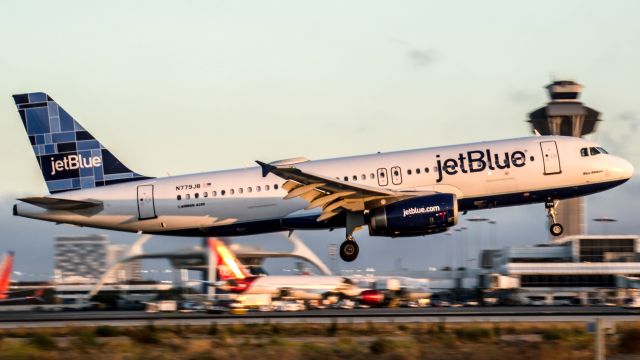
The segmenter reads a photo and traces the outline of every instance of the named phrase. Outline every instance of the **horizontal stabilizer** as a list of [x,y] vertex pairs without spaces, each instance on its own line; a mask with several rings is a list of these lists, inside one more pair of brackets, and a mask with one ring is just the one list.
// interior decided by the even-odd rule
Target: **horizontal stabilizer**
[[87,200],[76,200],[64,199],[48,197],[29,197],[27,198],[22,198],[18,200],[43,208],[51,210],[78,210],[87,209],[103,205],[101,201]]

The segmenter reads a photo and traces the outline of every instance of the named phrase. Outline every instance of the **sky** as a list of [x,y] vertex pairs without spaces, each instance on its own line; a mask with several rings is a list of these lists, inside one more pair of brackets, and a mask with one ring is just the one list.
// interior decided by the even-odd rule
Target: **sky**
[[[108,1],[26,1],[4,3],[0,18],[0,156],[0,206],[0,250],[18,250],[16,267],[40,273],[51,272],[54,235],[106,232],[13,218],[10,209],[16,197],[43,194],[47,191],[10,95],[45,90],[131,169],[148,176],[162,176],[249,166],[257,159],[267,161],[302,156],[314,159],[524,136],[530,133],[526,114],[548,101],[544,88],[552,79],[569,78],[585,84],[582,101],[601,112],[603,121],[593,138],[613,153],[625,157],[640,169],[638,84],[640,80],[640,21],[640,1],[547,1],[525,2],[501,1],[315,1]],[[416,269],[438,264],[451,249],[446,239],[474,244],[491,235],[479,224],[474,234],[401,239],[370,238],[361,232],[361,258],[352,266],[392,268],[399,257],[403,266]],[[546,219],[541,205],[478,212],[478,216],[496,218],[496,234],[505,244],[530,244],[546,240]],[[588,217],[608,216],[619,218],[609,231],[640,233],[632,214],[638,214],[639,181],[633,180],[617,189],[589,197]],[[301,237],[326,258],[327,244],[341,242],[342,231],[326,232],[301,232]],[[284,247],[280,234],[237,238],[242,242]],[[173,247],[195,244],[193,239],[158,237],[150,247]],[[135,235],[107,232],[114,242],[132,243]],[[524,239],[522,229],[530,229]]]

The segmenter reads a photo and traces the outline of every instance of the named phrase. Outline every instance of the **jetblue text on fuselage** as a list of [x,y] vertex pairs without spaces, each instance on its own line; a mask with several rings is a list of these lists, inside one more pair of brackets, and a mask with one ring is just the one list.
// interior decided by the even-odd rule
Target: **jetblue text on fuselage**
[[415,207],[407,209],[403,209],[403,217],[406,217],[412,215],[428,213],[440,211],[440,207],[436,205],[437,206],[423,207],[419,207],[421,208]]
[[458,172],[467,173],[481,172],[487,170],[506,169],[512,166],[517,167],[523,167],[526,163],[526,156],[523,151],[505,152],[503,154],[492,154],[490,148],[484,151],[480,150],[474,150],[459,154],[457,158],[440,159],[440,155],[436,155],[438,176],[435,182],[441,182],[445,174],[450,175],[456,175]]
[[51,175],[55,175],[57,171],[58,172],[65,170],[73,170],[81,168],[87,168],[100,167],[102,164],[102,159],[97,156],[87,158],[80,155],[70,155],[65,157],[61,160],[56,160],[53,158],[51,158]]

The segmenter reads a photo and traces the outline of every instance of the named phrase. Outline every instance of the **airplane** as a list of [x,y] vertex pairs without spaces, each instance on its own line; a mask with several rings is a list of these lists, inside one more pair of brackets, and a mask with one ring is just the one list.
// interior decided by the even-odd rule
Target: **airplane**
[[13,95],[16,105],[49,191],[49,195],[20,198],[13,208],[13,215],[59,223],[139,233],[185,236],[235,236],[283,231],[345,228],[345,241],[341,244],[339,254],[344,261],[354,261],[360,252],[353,233],[366,226],[371,236],[397,237],[426,235],[443,232],[457,224],[459,214],[474,210],[544,202],[551,224],[550,231],[554,236],[562,235],[563,227],[556,220],[558,201],[600,192],[620,185],[630,179],[635,170],[629,161],[608,153],[596,143],[582,138],[558,136],[538,136],[311,161],[305,158],[293,158],[268,163],[257,161],[260,166],[159,178],[145,176],[131,170],[120,161],[48,95],[42,92]]
[[206,285],[219,287],[223,290],[238,294],[248,295],[267,294],[276,299],[285,296],[305,300],[319,300],[328,295],[342,295],[348,297],[354,297],[359,295],[363,292],[348,278],[339,276],[317,275],[253,275],[240,263],[235,255],[222,240],[212,238],[207,239],[209,256],[213,257],[211,263],[216,265],[217,273],[217,281],[203,281]]
[[40,288],[35,291],[33,295],[20,297],[8,297],[12,294],[28,291],[26,290],[22,290],[10,292],[9,288],[15,254],[14,252],[10,251],[3,256],[3,260],[0,266],[0,304],[29,300],[34,300],[43,301],[42,296],[44,292],[44,288]]

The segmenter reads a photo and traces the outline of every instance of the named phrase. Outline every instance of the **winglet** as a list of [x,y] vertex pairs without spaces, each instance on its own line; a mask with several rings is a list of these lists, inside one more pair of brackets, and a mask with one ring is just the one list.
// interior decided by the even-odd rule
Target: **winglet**
[[541,135],[537,129],[534,129],[534,133],[536,137],[540,137]]
[[256,163],[261,166],[262,172],[262,177],[265,177],[274,170],[278,168],[277,167],[260,161],[256,160]]

